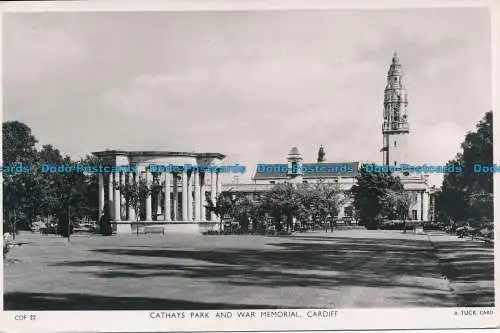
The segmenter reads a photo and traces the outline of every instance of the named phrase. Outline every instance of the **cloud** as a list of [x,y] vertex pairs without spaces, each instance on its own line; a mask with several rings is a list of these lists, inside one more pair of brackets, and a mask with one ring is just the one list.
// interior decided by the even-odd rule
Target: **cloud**
[[[442,164],[455,155],[464,136],[491,106],[489,29],[487,12],[482,9],[445,9],[288,11],[111,13],[63,13],[19,15],[8,16],[4,22],[6,34],[4,52],[4,118],[26,121],[41,142],[53,144],[73,156],[103,149],[202,151],[220,152],[229,155],[226,161],[248,165],[250,170],[258,162],[283,162],[291,146],[298,146],[307,161],[314,161],[320,144],[325,145],[328,161],[380,161],[382,105],[387,72],[394,50],[398,51],[403,65],[410,102],[409,113],[411,128],[412,155],[418,160]],[[239,179],[248,179],[250,173]]]
[[[9,66],[3,66],[4,78],[9,82],[22,83],[32,81],[42,81],[51,76],[57,75],[62,80],[61,76],[74,74],[83,63],[88,60],[88,51],[83,44],[79,43],[65,30],[54,27],[40,15],[36,17],[43,19],[33,21],[28,18],[32,15],[24,14],[4,14],[4,25],[5,29],[3,41],[4,53],[4,61]],[[11,25],[16,27],[10,29]]]

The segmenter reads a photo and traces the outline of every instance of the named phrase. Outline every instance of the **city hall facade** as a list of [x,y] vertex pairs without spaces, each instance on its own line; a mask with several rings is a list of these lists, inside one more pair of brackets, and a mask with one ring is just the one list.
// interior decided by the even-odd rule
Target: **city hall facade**
[[[234,182],[224,184],[220,173],[215,171],[203,172],[184,170],[177,172],[152,172],[147,166],[151,164],[170,165],[214,166],[222,165],[226,156],[220,153],[207,153],[156,151],[102,151],[92,153],[104,163],[118,166],[132,165],[136,166],[137,172],[119,172],[99,175],[99,217],[107,210],[117,233],[131,233],[134,226],[146,228],[151,225],[163,227],[165,231],[198,232],[219,227],[214,213],[208,213],[206,207],[208,197],[215,203],[218,195],[223,192],[237,193],[255,196],[270,190],[277,184],[287,182],[298,184],[324,182],[337,184],[340,190],[347,194],[354,184],[361,165],[360,161],[328,161],[325,147],[319,146],[316,161],[305,161],[298,147],[292,147],[288,154],[283,156],[282,162],[278,160],[258,166],[250,182],[244,183]],[[397,54],[395,52],[387,76],[387,83],[384,93],[383,124],[381,129],[383,141],[381,150],[383,165],[396,166],[407,163],[407,143],[410,132],[407,94],[403,82],[403,71]],[[422,173],[400,173],[401,182],[412,197],[409,213],[409,220],[423,222],[434,221],[434,198],[435,188],[430,186],[427,175]],[[145,213],[139,216],[139,224],[136,224],[137,214],[114,183],[136,182],[145,178],[147,185],[156,188],[143,204]],[[351,222],[353,201],[346,195],[347,199],[336,218]]]
[[[303,157],[298,147],[292,147],[288,155],[284,155],[283,162],[276,161],[257,167],[250,184],[235,184],[224,187],[232,191],[257,194],[261,192],[270,190],[275,184],[286,182],[299,183],[317,183],[322,182],[338,184],[340,190],[347,193],[356,182],[356,178],[362,163],[358,161],[327,161],[325,147],[319,146],[316,161],[303,161]],[[383,144],[381,149],[383,166],[397,167],[408,162],[408,138],[410,134],[410,128],[408,114],[408,99],[406,90],[403,83],[403,71],[397,53],[394,53],[387,75],[387,82],[384,93],[382,133]],[[395,172],[400,178],[405,190],[410,193],[411,201],[408,216],[411,221],[435,221],[435,197],[436,189],[430,186],[427,173]],[[338,219],[352,221],[353,204],[352,198],[348,197],[338,215]]]

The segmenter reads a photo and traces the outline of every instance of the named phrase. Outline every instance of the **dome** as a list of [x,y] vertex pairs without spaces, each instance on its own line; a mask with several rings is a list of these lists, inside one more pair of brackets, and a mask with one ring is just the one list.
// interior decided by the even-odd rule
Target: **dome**
[[322,144],[319,149],[318,154],[317,163],[326,161],[326,156],[325,158],[326,154],[323,146]]
[[294,147],[290,150],[289,155],[301,155],[300,152],[297,147]]
[[290,151],[287,158],[289,161],[292,160],[302,160],[302,157],[300,152],[298,148],[297,147],[293,147]]

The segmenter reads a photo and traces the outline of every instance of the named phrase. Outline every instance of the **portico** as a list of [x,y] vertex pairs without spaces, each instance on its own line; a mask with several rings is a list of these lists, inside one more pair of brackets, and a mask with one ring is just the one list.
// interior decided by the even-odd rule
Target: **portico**
[[[183,165],[200,166],[219,166],[226,155],[218,153],[175,152],[167,151],[125,151],[107,150],[92,153],[100,159],[102,165],[119,167],[134,166],[135,172],[127,172],[99,173],[99,217],[103,216],[107,208],[114,230],[118,233],[131,233],[133,229],[151,225],[163,225],[167,231],[174,230],[184,232],[197,232],[216,227],[217,223],[215,214],[207,214],[206,208],[208,195],[215,204],[215,199],[222,189],[220,173],[212,171],[206,172],[197,169],[185,170]],[[136,183],[143,178],[150,190],[150,194],[142,204],[140,211],[136,212],[134,208],[114,184],[131,184]],[[150,170],[149,165],[170,165],[181,166],[174,172],[157,172]]]

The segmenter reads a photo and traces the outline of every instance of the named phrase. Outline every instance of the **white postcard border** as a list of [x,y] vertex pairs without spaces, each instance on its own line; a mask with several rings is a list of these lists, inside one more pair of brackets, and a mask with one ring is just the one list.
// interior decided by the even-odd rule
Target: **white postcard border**
[[[500,326],[497,305],[493,308],[452,308],[334,309],[335,316],[321,319],[308,317],[308,313],[325,309],[250,310],[168,311],[4,311],[0,314],[1,332],[58,332],[109,331],[120,332],[143,331],[299,331],[422,329],[490,328]],[[492,75],[493,103],[494,107],[500,105],[500,7],[500,1],[470,0],[435,1],[431,0],[386,0],[382,1],[364,0],[326,0],[306,1],[294,0],[278,2],[274,1],[205,1],[117,1],[95,2],[65,1],[57,2],[29,2],[3,3],[0,8],[3,15],[13,12],[80,11],[151,11],[240,10],[365,9],[443,7],[490,7],[492,14],[492,51],[493,71]],[[273,311],[278,312],[298,312],[302,318],[263,318],[260,313]],[[161,312],[167,313],[178,312],[186,313],[183,319],[155,318]],[[253,311],[256,315],[255,319],[238,319],[238,313],[249,313]],[[499,250],[497,245],[495,249],[495,276],[499,276],[500,270],[497,259]],[[191,314],[208,312],[211,319],[191,318]],[[232,313],[232,318],[220,319],[214,318],[218,312]],[[500,193],[500,183],[495,173],[494,178],[495,192]],[[494,117],[494,136],[497,137],[499,121]],[[499,217],[498,208],[499,200],[495,199],[495,218]],[[481,315],[480,311],[494,310],[495,315]],[[500,148],[494,144],[494,157],[500,156]],[[463,311],[476,310],[477,315],[465,315]],[[499,227],[495,226],[495,242],[498,242]],[[495,278],[495,291],[499,286],[499,281]],[[0,271],[3,277],[3,256]],[[4,279],[0,283],[3,291]],[[498,299],[495,292],[495,305]],[[3,90],[0,90],[1,99]],[[0,302],[3,306],[3,297]]]

